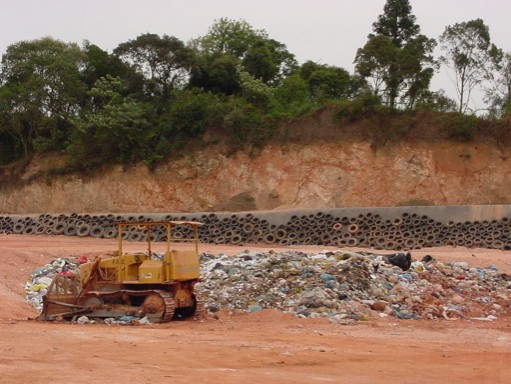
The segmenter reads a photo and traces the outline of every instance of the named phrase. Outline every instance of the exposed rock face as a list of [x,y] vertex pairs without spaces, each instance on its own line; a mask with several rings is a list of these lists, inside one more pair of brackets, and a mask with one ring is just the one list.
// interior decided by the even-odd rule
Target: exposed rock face
[[494,148],[483,145],[446,143],[404,143],[376,152],[372,151],[368,142],[345,143],[335,142],[303,145],[268,146],[255,156],[240,152],[230,156],[219,154],[217,149],[211,148],[165,164],[152,172],[142,165],[125,170],[117,166],[102,175],[85,178],[78,176],[55,177],[50,180],[42,180],[15,188],[6,185],[0,186],[0,212],[12,214],[72,212],[173,212],[258,210],[418,205],[509,204],[511,160]]

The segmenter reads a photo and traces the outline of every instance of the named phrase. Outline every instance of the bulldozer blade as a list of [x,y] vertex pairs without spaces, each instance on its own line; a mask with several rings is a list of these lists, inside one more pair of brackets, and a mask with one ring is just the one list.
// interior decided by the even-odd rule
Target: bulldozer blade
[[85,308],[81,308],[83,309],[79,309],[65,312],[57,313],[53,313],[50,315],[45,314],[44,312],[39,315],[36,319],[37,320],[48,321],[55,320],[56,318],[63,317],[61,318],[67,317],[71,317],[75,315],[83,314],[92,312],[90,311],[92,310]]
[[60,306],[68,307],[73,308],[77,308],[86,309],[82,306],[76,305],[63,302],[48,300],[47,302],[48,304],[52,304]]

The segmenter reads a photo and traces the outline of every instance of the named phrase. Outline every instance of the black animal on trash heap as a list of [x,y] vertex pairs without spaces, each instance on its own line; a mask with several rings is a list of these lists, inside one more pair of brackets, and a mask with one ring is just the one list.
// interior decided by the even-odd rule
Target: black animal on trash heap
[[403,271],[407,271],[410,267],[412,262],[411,252],[407,252],[406,254],[402,253],[396,253],[388,255],[385,255],[387,262],[402,269]]

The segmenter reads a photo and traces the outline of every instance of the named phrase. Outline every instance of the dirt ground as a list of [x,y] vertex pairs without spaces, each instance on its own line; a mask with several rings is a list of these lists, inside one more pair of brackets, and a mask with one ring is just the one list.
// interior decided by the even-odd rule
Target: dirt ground
[[[494,321],[464,320],[447,321],[399,320],[394,318],[374,319],[359,322],[355,325],[338,325],[324,319],[300,319],[277,311],[265,310],[249,314],[221,312],[218,318],[156,325],[132,326],[87,324],[42,323],[27,319],[38,314],[24,301],[24,285],[35,268],[56,257],[70,257],[116,250],[117,242],[112,240],[55,236],[0,235],[0,373],[0,383],[172,383],[343,383],[511,383],[511,318],[500,318]],[[466,261],[473,266],[497,266],[501,272],[511,273],[511,252],[456,247],[423,249],[411,253],[416,260],[429,253],[441,261]],[[279,247],[250,246],[232,247],[203,244],[201,251],[232,254],[245,250],[283,250]],[[286,248],[315,251],[333,248],[307,246]]]

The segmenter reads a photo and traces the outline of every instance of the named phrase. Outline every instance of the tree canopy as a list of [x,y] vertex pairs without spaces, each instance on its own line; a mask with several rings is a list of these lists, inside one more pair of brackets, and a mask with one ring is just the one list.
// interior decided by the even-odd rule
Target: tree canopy
[[[299,63],[283,42],[274,39],[264,30],[256,29],[244,20],[217,19],[204,35],[185,43],[175,36],[145,33],[120,43],[111,53],[86,40],[81,46],[49,37],[10,44],[2,58],[0,69],[0,164],[45,151],[58,151],[67,155],[72,169],[92,169],[102,164],[127,164],[143,162],[152,167],[167,157],[178,153],[192,141],[200,142],[212,132],[228,136],[235,145],[259,145],[272,136],[278,123],[327,106],[341,111],[338,115],[360,118],[375,111],[414,109],[418,108],[452,113],[454,103],[443,90],[431,91],[430,82],[439,65],[433,56],[436,41],[422,34],[408,0],[387,0],[382,13],[373,24],[365,45],[356,51],[354,74],[340,67],[310,60]],[[444,51],[442,62],[454,71],[459,93],[459,112],[467,112],[472,89],[484,82],[487,102],[492,117],[498,118],[510,115],[511,65],[510,53],[505,54],[491,43],[487,26],[478,19],[447,27],[440,40]]]
[[356,72],[367,81],[373,93],[393,108],[399,105],[406,108],[413,108],[424,92],[428,91],[430,82],[434,72],[436,64],[432,54],[436,41],[420,34],[420,26],[415,23],[416,19],[408,0],[387,0],[384,8],[384,12],[373,25],[374,34],[369,34],[367,44],[358,50],[355,58]]
[[459,113],[467,111],[472,92],[476,86],[480,85],[484,80],[488,70],[488,66],[497,61],[502,52],[491,42],[489,28],[485,24],[482,19],[476,19],[465,22],[457,23],[451,26],[447,26],[440,37],[441,47],[444,53],[440,60],[454,73],[454,83],[458,98]]
[[167,95],[171,89],[183,87],[187,82],[190,72],[193,60],[192,50],[185,46],[183,42],[176,37],[164,35],[161,37],[155,34],[146,33],[139,36],[135,39],[118,45],[114,50],[114,54],[127,63],[133,66],[137,71],[143,75],[146,80],[147,89],[148,93],[155,93],[161,95]]
[[85,57],[77,44],[67,44],[52,38],[48,37],[31,41],[23,41],[8,47],[7,51],[2,57],[2,65],[0,71],[0,80],[1,130],[8,133],[15,141],[14,145],[21,145],[25,155],[32,151],[35,141],[42,147],[56,149],[64,142],[66,133],[69,128],[69,120],[78,111],[80,103],[83,99],[86,89],[80,78],[80,73]]

